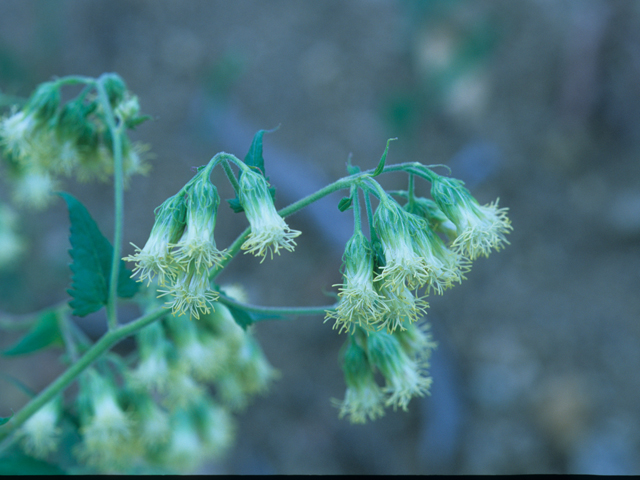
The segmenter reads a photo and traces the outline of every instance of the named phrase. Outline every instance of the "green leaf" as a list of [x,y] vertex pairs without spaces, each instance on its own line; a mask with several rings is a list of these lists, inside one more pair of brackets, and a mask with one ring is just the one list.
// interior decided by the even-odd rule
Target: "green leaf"
[[279,127],[277,127],[271,130],[259,130],[254,136],[250,149],[244,159],[244,163],[248,166],[257,168],[262,174],[264,177],[265,173],[263,154],[263,135],[266,133],[271,133],[276,131]]
[[10,421],[13,416],[13,415],[9,417],[0,417],[0,426],[1,426],[5,424]]
[[[263,177],[268,181],[268,177],[266,177],[265,172],[263,153],[263,135],[266,133],[271,133],[276,131],[279,127],[269,130],[259,130],[254,136],[250,148],[243,161],[248,166],[255,170],[258,170]],[[244,211],[236,193],[236,197],[232,199],[226,199],[234,213],[240,213]],[[270,187],[269,192],[273,200],[275,201],[275,195],[276,191],[275,187]],[[242,174],[242,171],[239,172],[239,178]]]
[[35,458],[27,455],[16,448],[8,450],[0,459],[0,475],[64,475],[67,473],[56,465]]
[[376,169],[372,175],[374,177],[382,173],[382,172],[384,168],[389,148],[389,145],[391,141],[397,140],[397,138],[390,138],[387,142],[386,147]]
[[[75,316],[84,316],[98,310],[107,303],[113,249],[110,243],[102,234],[88,211],[78,200],[68,193],[60,192],[59,194],[66,202],[68,206],[71,225],[70,230],[70,240],[72,248],[69,252],[72,258],[71,270],[73,271],[71,288],[67,292],[74,298],[69,303]],[[120,260],[117,294],[122,297],[130,298],[137,292],[138,284],[131,278],[131,273],[125,266],[124,262]]]
[[58,324],[58,313],[54,310],[49,310],[41,314],[39,318],[26,335],[21,338],[17,343],[2,353],[5,356],[14,356],[32,353],[52,345],[62,345],[62,336]]
[[352,203],[352,197],[350,196],[348,197],[343,197],[340,201],[338,205],[338,209],[342,212],[346,211],[347,209],[351,207]]

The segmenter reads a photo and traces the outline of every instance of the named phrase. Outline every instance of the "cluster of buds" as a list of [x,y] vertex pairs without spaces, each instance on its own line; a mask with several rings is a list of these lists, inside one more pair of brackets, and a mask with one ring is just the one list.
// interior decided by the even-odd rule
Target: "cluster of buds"
[[[108,178],[114,171],[113,133],[108,126],[103,106],[96,92],[88,88],[73,99],[62,105],[60,92],[61,84],[54,81],[41,84],[20,110],[14,109],[5,117],[0,119],[0,148],[13,181],[15,200],[35,207],[45,206],[50,197],[50,193],[55,186],[57,176],[74,176],[81,181]],[[127,128],[133,128],[147,118],[141,115],[137,97],[131,94],[121,78],[113,73],[100,78],[107,95],[109,104],[117,124]],[[126,135],[121,135],[124,177],[137,173],[144,173],[147,168],[141,157],[144,147],[131,143]]]
[[[352,423],[364,423],[368,420],[373,420],[384,415],[384,408],[391,406],[395,409],[399,407],[405,411],[411,398],[428,394],[432,380],[427,371],[429,357],[435,345],[426,329],[426,325],[411,324],[401,331],[391,334],[385,331],[368,332],[358,329],[354,335],[349,336],[343,358],[343,369],[347,386],[345,397],[342,402],[337,402],[341,417],[347,416]],[[378,385],[375,376],[379,372],[384,379],[384,386]]]

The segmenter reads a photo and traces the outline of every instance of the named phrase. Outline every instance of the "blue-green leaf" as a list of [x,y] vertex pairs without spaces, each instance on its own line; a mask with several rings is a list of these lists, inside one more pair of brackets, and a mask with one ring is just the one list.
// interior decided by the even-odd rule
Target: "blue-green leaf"
[[[107,303],[113,249],[110,243],[102,234],[88,211],[78,200],[68,193],[62,192],[58,194],[67,202],[71,224],[70,231],[70,240],[72,248],[69,252],[72,258],[72,284],[68,292],[73,298],[69,303],[75,316],[84,316],[98,310]],[[120,261],[118,284],[117,292],[119,296],[127,298],[132,297],[137,292],[138,284],[131,278],[131,272],[125,268],[124,262]]]
[[10,421],[13,416],[14,415],[7,417],[0,417],[0,426],[4,425],[5,424]]
[[14,356],[32,353],[52,345],[62,345],[62,336],[58,324],[58,313],[54,310],[50,310],[43,312],[26,335],[21,338],[17,343],[2,353],[5,356]]
[[389,145],[391,141],[397,140],[397,138],[390,138],[387,142],[386,147],[381,158],[377,167],[372,176],[376,176],[382,173],[382,172],[384,168],[389,148]]

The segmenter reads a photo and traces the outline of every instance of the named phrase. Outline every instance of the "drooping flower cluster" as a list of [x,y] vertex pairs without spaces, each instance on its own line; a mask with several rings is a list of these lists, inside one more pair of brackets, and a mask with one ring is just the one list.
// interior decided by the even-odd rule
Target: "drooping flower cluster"
[[[335,308],[326,312],[326,319],[335,319],[334,327],[351,334],[343,359],[343,367],[347,389],[344,400],[340,404],[341,416],[348,416],[352,422],[361,423],[382,416],[384,406],[406,409],[411,397],[427,394],[432,380],[427,373],[429,353],[435,346],[425,329],[416,327],[416,323],[429,306],[419,292],[443,294],[445,290],[463,281],[472,261],[481,255],[488,255],[491,249],[499,250],[507,242],[505,236],[512,229],[505,210],[497,208],[497,203],[481,207],[458,180],[442,178],[430,171],[426,177],[432,180],[431,199],[415,197],[412,184],[409,192],[396,192],[408,200],[404,206],[400,205],[375,182],[368,178],[363,190],[374,192],[380,203],[370,219],[371,243],[361,231],[357,192],[352,187],[351,198],[355,214],[355,233],[346,245],[343,260],[343,280],[338,293],[339,301]],[[384,387],[377,385],[375,378],[376,371],[386,379]]]
[[261,174],[250,169],[244,169],[239,180],[239,199],[251,226],[251,232],[241,248],[256,256],[265,258],[268,252],[273,259],[273,253],[279,254],[281,248],[292,252],[296,244],[293,239],[302,233],[299,231],[290,229],[284,220],[277,212],[268,189],[267,181]]
[[[0,152],[7,163],[8,173],[12,180],[14,200],[36,207],[42,207],[48,202],[58,176],[74,176],[81,181],[95,179],[104,180],[114,173],[113,135],[108,126],[104,110],[96,92],[86,89],[74,99],[62,105],[60,92],[61,84],[54,82],[47,82],[40,85],[20,110],[14,108],[9,115],[0,119]],[[132,129],[147,118],[141,116],[137,97],[131,94],[121,78],[114,74],[100,77],[111,108],[118,124]],[[127,135],[121,134],[121,141],[125,179],[133,174],[146,172],[147,168],[141,156],[145,148],[129,141]]]
[[[403,207],[383,191],[379,196],[380,203],[374,213],[371,224],[373,245],[369,245],[359,228],[347,244],[343,258],[344,280],[339,293],[340,300],[335,310],[327,310],[327,319],[335,318],[335,327],[353,333],[353,328],[360,327],[366,330],[386,329],[389,333],[404,329],[423,314],[428,305],[419,292],[442,294],[445,290],[461,282],[470,268],[471,261],[481,255],[487,255],[493,247],[498,251],[506,242],[505,235],[512,229],[504,208],[498,210],[494,204],[482,208],[458,180],[448,179],[432,174],[432,200],[412,196]],[[440,235],[449,239],[448,245]]]
[[201,171],[177,194],[166,200],[156,211],[156,219],[148,241],[142,249],[134,245],[137,253],[124,259],[135,263],[134,274],[139,274],[139,281],[151,281],[156,277],[160,288],[161,296],[168,296],[167,307],[172,308],[173,313],[179,315],[188,314],[198,319],[202,313],[209,313],[219,294],[212,289],[208,276],[209,268],[220,265],[226,256],[225,251],[218,250],[214,237],[217,212],[220,200],[216,188],[210,181],[206,172]]
[[[425,327],[410,323],[405,330],[391,334],[385,331],[367,332],[360,330],[348,338],[343,358],[343,369],[347,386],[345,397],[342,402],[338,402],[341,417],[347,416],[352,423],[364,423],[368,420],[373,420],[384,415],[384,408],[389,407],[406,409],[411,398],[428,394],[432,380],[427,371],[429,366],[428,359],[435,345]],[[384,386],[380,386],[374,377],[378,371],[384,379]]]

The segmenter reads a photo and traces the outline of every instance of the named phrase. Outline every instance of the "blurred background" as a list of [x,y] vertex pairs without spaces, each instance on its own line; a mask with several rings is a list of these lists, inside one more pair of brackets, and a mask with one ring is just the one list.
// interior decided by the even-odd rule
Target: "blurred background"
[[[257,129],[281,128],[263,138],[266,172],[276,189],[279,208],[344,175],[347,158],[366,169],[375,166],[389,137],[394,137],[387,162],[420,161],[427,164],[447,164],[483,205],[498,198],[509,209],[514,229],[507,249],[476,261],[465,283],[431,300],[427,317],[439,346],[432,360],[432,396],[411,401],[408,412],[388,412],[383,419],[361,426],[339,419],[331,398],[343,398],[345,387],[337,356],[344,339],[319,317],[258,324],[256,333],[270,361],[283,374],[267,395],[257,400],[238,418],[237,443],[225,461],[207,464],[201,473],[264,474],[490,474],[545,473],[640,474],[640,296],[640,200],[640,2],[593,0],[396,0],[244,1],[3,0],[0,4],[0,90],[26,98],[37,84],[56,76],[119,72],[153,120],[139,127],[132,138],[151,145],[153,169],[147,177],[133,177],[126,193],[125,254],[145,243],[153,222],[153,209],[182,187],[197,167],[222,150],[243,158]],[[338,212],[339,193],[290,218],[289,226],[302,231],[296,251],[263,263],[250,255],[235,258],[219,281],[245,284],[253,303],[268,305],[325,305],[339,277],[342,250],[352,231],[352,214]],[[27,254],[14,266],[0,272],[0,310],[20,314],[65,300],[69,281],[68,216],[61,199],[44,212],[20,211],[20,232],[28,242]],[[26,359],[0,358],[0,368],[39,392],[63,369],[54,353],[41,353]],[[113,229],[111,185],[69,183],[64,187],[86,204],[108,238]],[[247,224],[222,205],[216,231],[217,245],[227,246]],[[0,417],[18,410],[28,398],[9,383],[0,383]],[[104,319],[90,317],[77,321],[89,334],[98,335]],[[223,198],[233,197],[221,170],[213,173]],[[405,178],[390,176],[382,182],[389,188],[405,188]],[[19,333],[2,333],[1,349],[14,342]],[[428,183],[417,187],[426,196]]]

